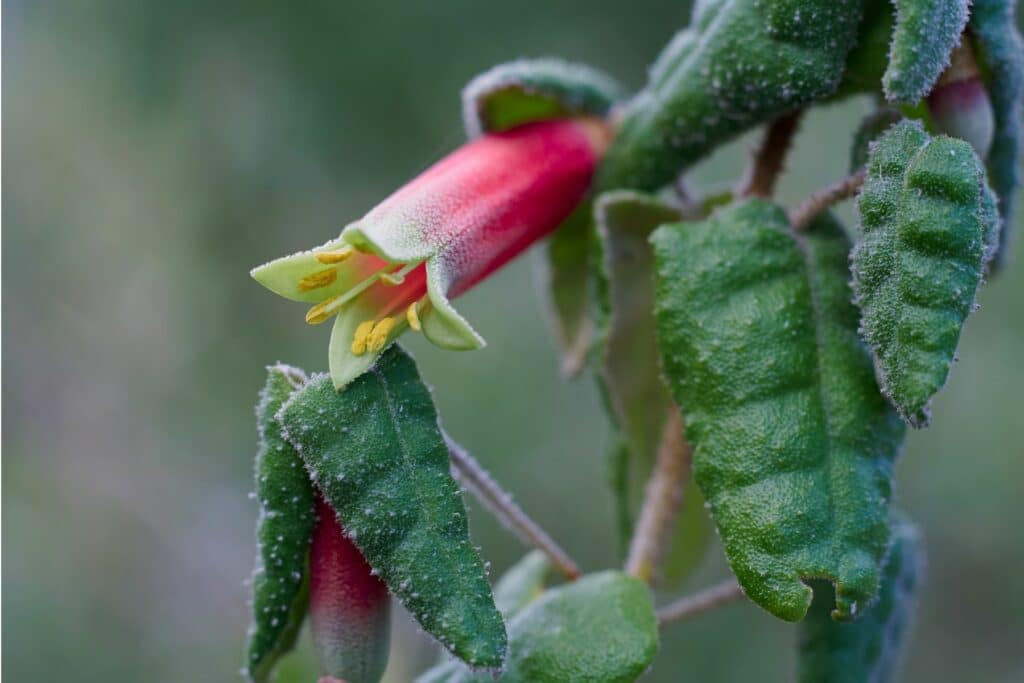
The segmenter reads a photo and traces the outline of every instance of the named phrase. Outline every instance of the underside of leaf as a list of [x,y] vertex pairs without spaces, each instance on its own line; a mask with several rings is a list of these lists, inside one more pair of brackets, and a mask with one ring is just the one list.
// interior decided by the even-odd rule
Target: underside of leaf
[[849,245],[840,227],[828,215],[819,218],[801,238],[790,233],[784,211],[769,203],[756,200],[723,208],[705,222],[665,225],[652,235],[657,265],[657,308],[659,343],[671,389],[687,419],[687,436],[694,448],[695,477],[709,504],[732,567],[748,597],[776,616],[794,622],[804,617],[813,596],[805,580],[826,579],[836,584],[836,618],[852,619],[873,600],[888,539],[888,513],[892,468],[905,428],[879,393],[868,353],[856,335],[857,313],[850,302],[847,262]]
[[968,0],[895,0],[897,15],[889,55],[889,63],[883,78],[883,85],[887,99],[893,102],[913,103],[922,99],[931,89],[949,62],[952,51],[958,45],[968,17]]

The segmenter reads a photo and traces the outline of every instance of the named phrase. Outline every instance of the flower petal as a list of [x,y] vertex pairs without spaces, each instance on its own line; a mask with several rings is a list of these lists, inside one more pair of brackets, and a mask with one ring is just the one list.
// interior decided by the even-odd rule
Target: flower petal
[[353,305],[345,309],[337,316],[332,329],[329,347],[329,370],[334,387],[339,390],[372,367],[381,353],[407,328],[408,324],[403,320],[397,320],[391,328],[383,345],[375,351],[367,350],[357,355],[352,350],[353,341],[357,327],[362,323],[373,318],[374,310],[357,300]]
[[[294,301],[309,303],[317,303],[346,291],[377,270],[384,264],[375,256],[354,251],[341,265],[324,262],[316,257],[327,252],[338,252],[349,245],[340,237],[312,249],[273,260],[251,270],[250,275],[258,282],[276,294]],[[308,285],[302,286],[304,280]]]
[[421,316],[422,332],[429,341],[442,348],[453,350],[473,350],[485,347],[486,342],[454,308],[447,298],[451,277],[441,258],[436,257],[428,260],[426,264],[427,280],[427,290],[431,305],[429,309]]

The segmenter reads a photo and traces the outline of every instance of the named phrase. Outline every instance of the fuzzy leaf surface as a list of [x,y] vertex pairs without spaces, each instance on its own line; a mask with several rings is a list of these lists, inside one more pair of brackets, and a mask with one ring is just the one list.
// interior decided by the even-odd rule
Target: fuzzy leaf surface
[[551,322],[562,356],[562,372],[564,376],[575,376],[583,367],[590,347],[593,325],[589,310],[592,296],[589,261],[592,244],[590,224],[591,202],[587,201],[577,209],[547,241],[545,246],[542,276]]
[[804,104],[828,96],[838,87],[847,54],[854,42],[861,13],[861,0],[727,0],[699,3],[692,27],[672,41],[652,67],[648,86],[631,100],[617,135],[601,167],[598,179],[598,190],[625,189],[652,191],[670,183],[678,174],[724,142],[757,125],[777,118]]
[[994,199],[987,187],[984,171],[972,148],[967,142],[943,136],[931,137],[915,122],[906,121],[896,126],[874,144],[869,160],[866,180],[858,198],[862,236],[852,256],[853,286],[862,315],[861,333],[873,351],[883,391],[904,418],[916,428],[928,424],[930,399],[945,384],[964,322],[972,308],[988,255],[992,252],[997,233]]
[[504,623],[494,603],[484,566],[469,537],[466,512],[458,486],[449,473],[448,451],[438,427],[434,405],[412,359],[395,344],[383,354],[374,367],[340,391],[335,391],[328,375],[317,375],[283,407],[280,416],[290,442],[296,446],[316,484],[369,564],[422,627],[456,656],[476,668],[499,669],[505,657],[506,637]]
[[259,553],[253,578],[252,623],[249,634],[247,674],[252,681],[266,681],[278,659],[292,649],[307,611],[309,595],[309,551],[315,520],[313,486],[298,453],[281,435],[281,426],[275,418],[276,413],[306,378],[301,370],[281,365],[268,367],[266,384],[262,390],[256,410],[259,442],[255,468],[255,493],[260,506],[260,513],[256,531]]
[[464,123],[469,136],[474,137],[485,132],[501,131],[533,121],[574,116],[591,116],[603,118],[615,102],[623,97],[624,93],[620,86],[609,76],[588,66],[570,63],[557,59],[522,59],[496,66],[472,79],[465,87],[462,94]]
[[694,448],[695,477],[708,502],[732,568],[749,598],[779,618],[795,622],[804,617],[813,596],[804,579],[823,578],[836,584],[838,612],[841,618],[852,618],[874,598],[889,534],[887,507],[891,491],[892,467],[905,427],[877,389],[869,355],[856,334],[857,312],[850,302],[847,238],[830,216],[819,217],[802,236],[793,236],[783,210],[765,201],[753,200],[721,209],[705,222],[664,225],[652,235],[657,266],[657,309],[659,343],[671,389],[686,416],[687,437]]
[[[641,581],[617,571],[609,571],[585,576],[575,582],[550,589],[520,612],[510,623],[510,649],[507,667],[500,680],[510,683],[625,683],[636,680],[650,665],[658,648],[657,624],[649,589]],[[494,679],[480,674],[475,675],[437,667],[417,679],[417,683],[484,683]]]
[[1002,225],[994,265],[998,267],[1006,251],[1010,230],[1013,223],[1013,204],[1015,191],[1019,183],[1019,167],[1021,152],[1021,128],[1024,123],[1024,43],[1016,25],[1016,0],[974,0],[971,10],[970,24],[985,85],[992,104],[995,121],[995,132],[986,163],[992,188],[998,198],[998,207]]
[[800,683],[885,683],[892,680],[899,665],[904,644],[908,640],[917,589],[923,565],[923,550],[917,529],[908,520],[898,520],[893,523],[893,539],[884,571],[878,600],[854,623],[840,623],[831,618],[834,601],[831,587],[825,582],[814,585],[815,598],[807,617],[800,625],[799,634]]
[[968,16],[968,0],[895,0],[896,10],[896,21],[889,53],[889,63],[883,78],[884,93],[890,102],[914,103],[922,99],[932,88],[945,68],[949,65],[951,52],[959,44]]

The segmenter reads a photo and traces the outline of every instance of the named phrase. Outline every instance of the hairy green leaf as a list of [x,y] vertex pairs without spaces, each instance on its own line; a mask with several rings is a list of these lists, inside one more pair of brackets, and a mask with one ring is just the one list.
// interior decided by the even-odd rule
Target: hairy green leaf
[[420,379],[414,361],[396,345],[384,352],[374,367],[338,393],[326,374],[314,377],[288,401],[279,415],[289,441],[298,449],[313,479],[364,557],[423,628],[455,655],[475,668],[500,669],[507,648],[504,623],[495,606],[482,562],[469,539],[467,517],[458,486],[449,474],[448,452],[437,423],[437,415],[429,392]]
[[723,0],[700,4],[692,27],[674,40],[654,64],[648,86],[630,102],[617,135],[599,172],[598,187],[603,190],[626,188],[652,191],[671,182],[683,169],[696,162],[720,144],[761,123],[777,118],[804,104],[831,94],[839,84],[846,56],[855,39],[861,12],[861,0]]
[[721,209],[705,222],[664,225],[652,235],[657,266],[657,309],[659,341],[670,386],[687,419],[687,437],[694,448],[695,477],[709,504],[729,561],[747,596],[776,616],[794,622],[804,617],[813,596],[802,580],[820,577],[836,583],[839,615],[849,619],[873,600],[888,539],[887,503],[890,497],[892,467],[905,427],[879,393],[868,354],[856,334],[857,312],[850,302],[847,262],[849,244],[839,226],[827,215],[819,217],[801,237],[790,233],[784,211],[768,202],[753,200]]
[[[650,665],[658,646],[657,624],[649,589],[644,583],[620,572],[609,571],[586,576],[572,583],[550,589],[520,612],[510,623],[510,647],[508,665],[500,680],[510,683],[625,683],[636,680]],[[418,678],[416,683],[485,683],[492,678],[438,667]]]
[[545,287],[552,326],[562,354],[562,373],[566,376],[574,376],[582,369],[590,347],[593,325],[590,315],[591,291],[589,273],[589,264],[591,245],[590,215],[593,205],[588,201],[577,209],[549,239],[546,244],[542,278],[545,282]]
[[886,683],[894,678],[905,640],[909,634],[915,595],[923,564],[923,551],[918,531],[908,520],[896,520],[893,525],[893,540],[883,573],[879,599],[854,623],[838,623],[831,618],[834,602],[831,585],[819,583],[814,586],[815,598],[807,617],[800,625],[799,647],[800,679],[802,683]]
[[951,52],[959,44],[968,16],[968,0],[895,0],[897,14],[889,54],[889,63],[883,78],[883,87],[887,99],[893,102],[913,103],[922,99],[932,88],[945,68],[949,65]]
[[[618,432],[619,451],[613,452],[617,476],[613,480],[620,526],[627,538],[632,529],[633,517],[641,502],[646,483],[654,464],[670,410],[676,410],[661,372],[654,315],[653,253],[649,241],[650,234],[661,224],[680,220],[680,211],[649,195],[628,191],[613,191],[599,196],[595,206],[595,216],[603,253],[607,316],[600,353],[600,377],[605,398]],[[679,580],[697,564],[710,539],[710,528],[701,497],[694,487],[688,485],[684,491],[684,502],[677,525],[679,531],[665,576],[671,580]]]
[[315,519],[313,486],[298,454],[283,437],[275,415],[289,397],[307,379],[301,370],[283,365],[268,366],[267,379],[256,408],[259,442],[255,471],[255,493],[260,506],[257,534],[259,553],[252,583],[252,625],[250,629],[247,662],[247,675],[255,682],[266,681],[278,659],[292,648],[306,614],[309,594],[308,556]]
[[853,286],[862,315],[861,333],[873,350],[882,390],[909,424],[918,427],[928,424],[930,399],[945,384],[965,319],[972,308],[988,254],[997,235],[994,201],[987,187],[981,164],[969,143],[944,136],[930,137],[917,122],[906,121],[890,129],[872,148],[867,169],[867,177],[858,199],[862,236],[852,256]]
[[1021,127],[1024,120],[1024,45],[1015,22],[1015,0],[974,0],[971,11],[970,26],[987,91],[992,103],[995,120],[995,134],[986,162],[991,185],[998,198],[1002,226],[994,265],[998,267],[1007,248],[1008,233],[1013,223],[1012,213],[1015,190],[1019,184],[1018,171],[1021,152]]
[[833,99],[839,99],[859,93],[869,93],[881,95],[883,76],[887,67],[887,57],[895,20],[895,11],[892,0],[865,0],[863,4],[863,16],[855,43],[848,56],[841,83]]
[[615,102],[623,97],[623,90],[611,77],[588,66],[570,63],[557,59],[523,59],[496,66],[472,79],[465,87],[462,94],[464,123],[470,138],[485,132],[501,131],[534,121],[572,116],[590,115],[603,118]]

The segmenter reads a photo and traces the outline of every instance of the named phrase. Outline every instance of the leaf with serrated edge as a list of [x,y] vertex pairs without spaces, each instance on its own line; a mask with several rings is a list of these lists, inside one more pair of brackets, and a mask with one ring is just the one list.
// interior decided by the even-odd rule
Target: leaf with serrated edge
[[522,59],[495,66],[471,80],[462,91],[463,116],[467,134],[472,137],[488,132],[500,131],[534,121],[573,116],[587,116],[604,117],[615,102],[623,97],[624,91],[611,77],[586,65],[574,64],[555,58]]
[[847,263],[848,243],[840,227],[827,215],[819,217],[802,237],[791,234],[785,212],[768,202],[754,200],[723,208],[703,223],[663,225],[652,235],[657,265],[657,314],[664,366],[673,394],[685,413],[687,436],[694,449],[694,475],[710,506],[732,568],[749,598],[776,616],[794,622],[804,617],[813,596],[803,579],[824,578],[837,584],[839,617],[852,618],[874,598],[888,537],[887,509],[893,464],[905,427],[879,393],[868,354],[856,334],[857,312],[850,302]]
[[420,379],[414,361],[396,345],[384,353],[373,368],[338,393],[327,375],[317,375],[283,407],[279,415],[290,442],[297,448],[318,488],[335,511],[350,537],[372,567],[422,627],[459,658],[476,668],[500,669],[507,648],[504,623],[494,603],[482,561],[470,541],[466,513],[459,488],[450,475],[448,455],[430,393]]
[[974,0],[969,21],[986,90],[992,103],[995,125],[994,137],[986,162],[992,188],[998,197],[1001,231],[993,267],[999,267],[1007,248],[1009,232],[1013,223],[1013,201],[1019,181],[1022,129],[1024,122],[1024,45],[1015,20],[1015,0]]
[[[657,624],[649,589],[644,583],[620,572],[609,571],[586,576],[572,583],[550,589],[520,612],[509,624],[510,645],[508,665],[500,680],[510,683],[625,683],[636,680],[650,665],[658,646]],[[486,683],[490,678],[438,667],[421,676],[416,683]]]
[[257,531],[259,554],[253,579],[252,624],[249,635],[247,676],[255,682],[266,681],[278,659],[292,648],[306,614],[309,596],[308,554],[315,520],[313,487],[299,455],[281,435],[281,428],[274,416],[289,397],[307,379],[301,370],[283,365],[275,365],[267,368],[267,380],[256,409],[259,441],[255,470],[255,494],[261,508]]
[[888,101],[914,103],[922,99],[932,88],[944,69],[949,65],[951,52],[959,44],[968,16],[968,0],[895,0],[896,10],[896,20],[889,52],[889,63],[883,78],[883,86]]
[[856,302],[862,311],[861,332],[873,351],[882,389],[903,417],[914,427],[928,425],[930,399],[945,384],[964,322],[971,311],[995,233],[994,210],[981,164],[969,143],[944,136],[930,137],[917,122],[905,121],[892,128],[871,147],[867,176],[857,202],[862,232],[851,261]]
[[800,683],[885,683],[893,679],[900,663],[902,651],[911,627],[916,592],[923,566],[923,550],[919,534],[913,524],[903,518],[893,522],[893,540],[883,573],[879,599],[854,623],[838,623],[830,617],[834,602],[831,586],[826,583],[815,584],[815,598],[807,617],[799,626]]

